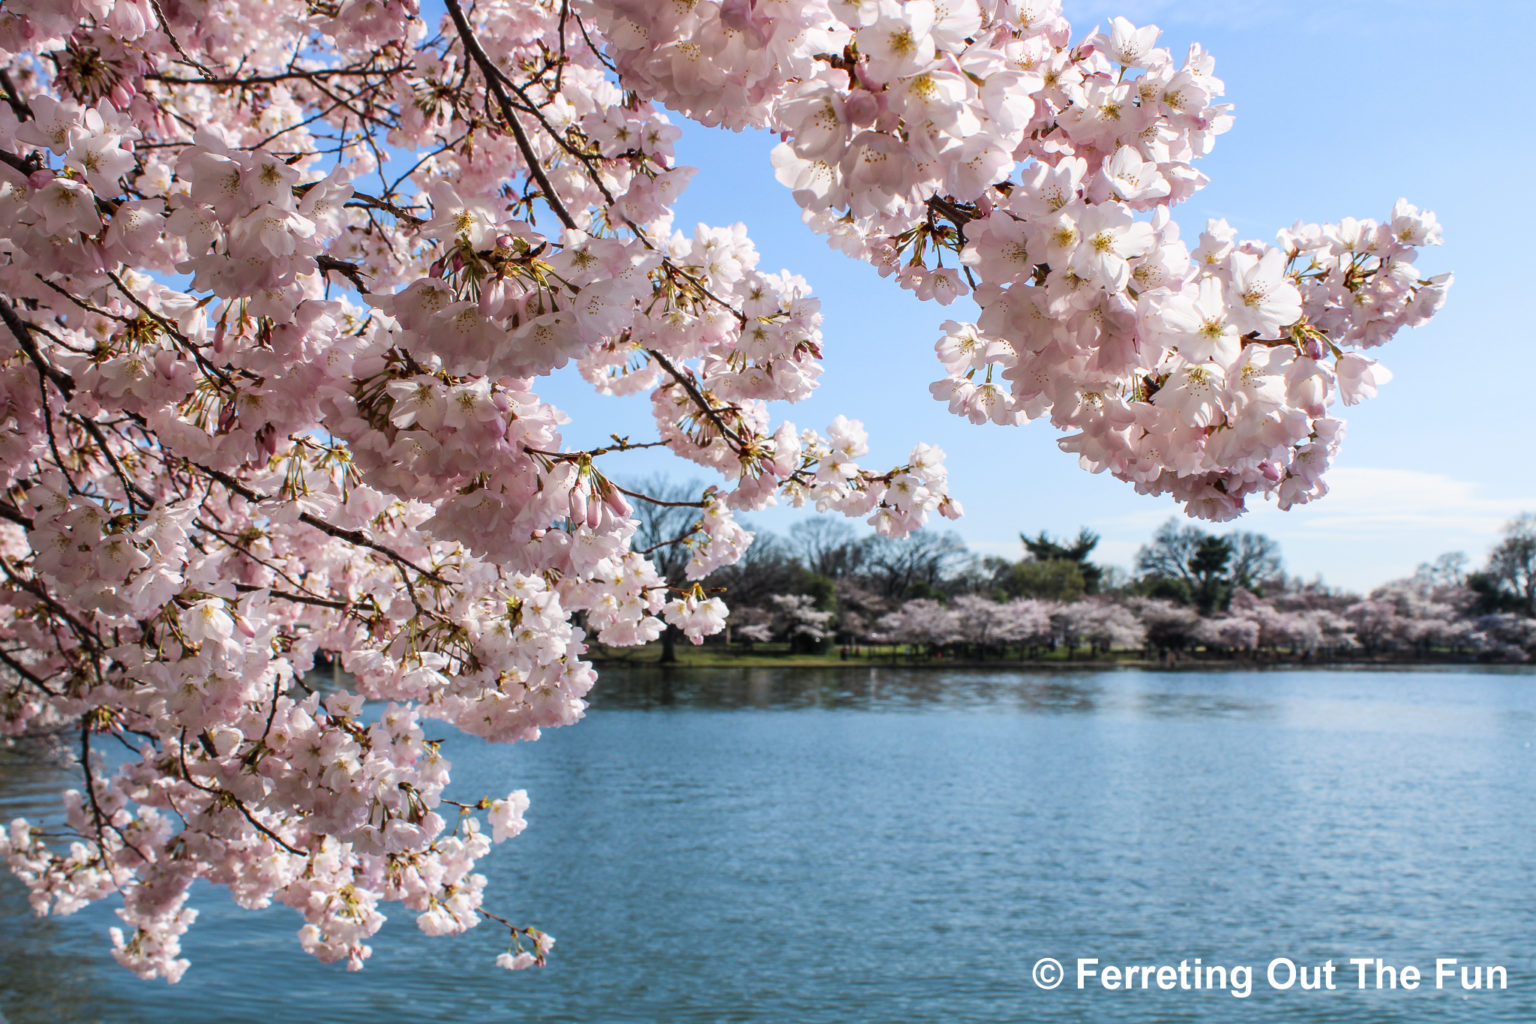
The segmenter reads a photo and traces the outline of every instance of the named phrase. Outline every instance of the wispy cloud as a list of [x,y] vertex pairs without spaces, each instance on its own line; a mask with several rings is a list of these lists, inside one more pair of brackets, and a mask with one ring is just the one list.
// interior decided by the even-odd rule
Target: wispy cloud
[[996,556],[1011,559],[1019,559],[1023,554],[1023,545],[1017,538],[1007,541],[983,540],[968,544],[969,549],[976,554],[986,556]]
[[[1355,467],[1336,468],[1329,476],[1330,492],[1324,499],[1299,511],[1287,531],[1295,537],[1377,536],[1381,531],[1420,531],[1493,541],[1506,521],[1536,505],[1536,494],[1526,498],[1493,497],[1480,494],[1481,485],[1439,473],[1414,470]],[[1268,506],[1251,517],[1256,521],[1278,522],[1288,515]]]
[[[1524,497],[1490,496],[1481,485],[1441,473],[1415,470],[1363,467],[1338,467],[1329,474],[1330,493],[1320,501],[1283,513],[1271,504],[1255,504],[1249,514],[1237,522],[1214,528],[1214,533],[1238,529],[1267,534],[1281,544],[1290,573],[1306,577],[1321,575],[1331,584],[1364,591],[1390,579],[1410,574],[1418,564],[1451,550],[1462,550],[1479,564],[1510,519],[1526,511],[1536,511],[1536,492]],[[1098,521],[1093,525],[1105,536],[1098,553],[1103,560],[1129,566],[1137,549],[1172,512],[1166,509],[1149,508]]]

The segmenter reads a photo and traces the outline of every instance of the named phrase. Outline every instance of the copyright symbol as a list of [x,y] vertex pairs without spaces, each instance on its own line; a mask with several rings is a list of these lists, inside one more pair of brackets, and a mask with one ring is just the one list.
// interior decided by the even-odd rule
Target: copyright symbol
[[1035,963],[1032,971],[1033,981],[1040,989],[1049,990],[1057,988],[1062,982],[1064,975],[1064,971],[1060,962],[1054,958],[1046,957],[1040,959]]

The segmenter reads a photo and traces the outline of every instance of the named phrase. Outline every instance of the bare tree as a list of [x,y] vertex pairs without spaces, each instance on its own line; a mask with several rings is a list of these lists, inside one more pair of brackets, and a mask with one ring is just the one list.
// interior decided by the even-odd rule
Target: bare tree
[[760,531],[740,560],[711,574],[705,582],[706,589],[723,591],[722,596],[731,607],[734,621],[737,606],[752,606],[766,608],[774,595],[790,593],[797,589],[802,573],[801,567],[786,543],[775,534]]
[[1202,542],[1209,535],[1197,527],[1180,525],[1179,520],[1171,518],[1159,527],[1150,542],[1139,549],[1136,561],[1137,571],[1143,575],[1182,580],[1193,591],[1197,584],[1191,565]]
[[1487,566],[1482,575],[1496,596],[1505,598],[1509,605],[1527,616],[1536,615],[1536,514],[1526,513],[1507,524],[1504,537],[1489,555]]
[[1234,586],[1254,591],[1258,590],[1265,582],[1283,576],[1283,564],[1278,543],[1265,535],[1243,531],[1236,531],[1227,537],[1233,552],[1228,572]]
[[952,532],[941,534],[925,530],[918,530],[906,538],[899,540],[877,537],[867,539],[863,573],[872,588],[890,598],[919,597],[942,592],[945,582],[971,559],[963,542]]
[[848,575],[855,571],[863,560],[865,545],[856,540],[854,530],[846,521],[827,517],[818,517],[795,524],[789,531],[789,545],[800,558],[801,565],[809,572],[835,579]]
[[1178,520],[1170,519],[1159,528],[1150,542],[1138,551],[1137,568],[1143,576],[1179,581],[1187,588],[1188,596],[1205,611],[1226,607],[1235,589],[1258,590],[1264,582],[1281,577],[1283,570],[1278,543],[1264,535],[1241,531],[1225,536],[1212,534],[1193,526],[1181,526]]
[[[694,535],[701,520],[702,495],[706,487],[696,479],[680,484],[665,477],[648,477],[623,490],[632,498],[632,514],[638,524],[633,543],[634,550],[647,555],[669,587],[680,588],[686,583],[685,570],[692,555],[687,543]],[[681,632],[669,622],[662,635],[661,663],[674,663],[676,659],[676,641]]]
[[1469,558],[1464,552],[1456,551],[1443,554],[1433,562],[1420,563],[1413,578],[1418,582],[1429,587],[1452,586],[1464,585],[1468,574],[1467,569]]

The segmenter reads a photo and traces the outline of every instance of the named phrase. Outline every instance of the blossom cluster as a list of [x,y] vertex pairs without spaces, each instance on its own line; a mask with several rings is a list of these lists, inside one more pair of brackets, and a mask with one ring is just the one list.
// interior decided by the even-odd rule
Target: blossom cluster
[[1174,495],[1194,516],[1223,521],[1241,513],[1249,496],[1272,496],[1286,508],[1325,494],[1324,473],[1343,433],[1330,407],[1369,398],[1391,375],[1361,351],[1431,317],[1443,302],[1451,275],[1423,276],[1415,264],[1419,248],[1440,241],[1436,218],[1400,200],[1385,220],[1292,226],[1272,244],[1239,239],[1229,224],[1213,220],[1195,242],[1186,242],[1169,211],[1207,182],[1195,163],[1233,123],[1211,56],[1194,44],[1181,61],[1159,44],[1160,30],[1121,19],[1075,43],[1056,0],[845,0],[820,4],[642,4],[611,4],[608,30],[621,71],[675,108],[709,123],[770,127],[784,138],[772,155],[780,181],[793,190],[808,225],[923,298],[948,304],[969,295],[980,309],[974,322],[950,322],[936,348],[945,372],[931,392],[962,418],[1008,425],[1048,417],[1086,469],[1110,472],[1145,493]]
[[[1526,662],[1536,655],[1536,623],[1511,613],[1477,614],[1474,593],[1462,585],[1433,586],[1412,579],[1391,582],[1363,598],[1297,589],[1263,597],[1239,589],[1228,610],[1202,617],[1195,608],[1162,599],[1091,596],[1068,602],[1023,597],[999,602],[977,594],[959,595],[946,604],[928,598],[909,600],[875,620],[868,629],[841,630],[856,639],[917,646],[931,650],[954,649],[963,656],[1016,649],[1026,655],[1055,649],[1128,650],[1194,650],[1249,656],[1260,653],[1303,657],[1402,653],[1422,656],[1434,651],[1471,655],[1487,660]],[[762,629],[745,638],[757,641],[768,640],[773,631]]]
[[[822,433],[778,418],[774,404],[807,397],[821,374],[821,312],[804,279],[763,269],[743,226],[678,228],[671,209],[694,172],[678,163],[665,106],[709,124],[771,127],[785,138],[773,159],[815,228],[920,294],[946,303],[973,292],[981,313],[942,341],[943,396],[965,415],[1011,423],[1049,413],[1087,463],[1223,516],[1261,490],[1293,503],[1311,497],[1340,430],[1328,402],[1368,396],[1386,373],[1356,352],[1433,313],[1445,283],[1419,279],[1412,256],[1438,233],[1432,217],[1401,203],[1388,223],[1292,228],[1277,247],[1237,241],[1219,224],[1188,251],[1166,210],[1203,181],[1191,163],[1228,124],[1208,57],[1197,49],[1177,68],[1149,30],[1123,24],[1073,45],[1054,0],[693,0],[446,0],[446,16],[429,26],[413,0],[17,1],[0,14],[0,734],[48,734],[78,754],[81,779],[52,827],[13,821],[0,850],[43,914],[120,896],[115,956],[142,977],[180,978],[193,881],[223,885],[243,907],[281,902],[299,913],[304,950],[358,968],[394,903],[432,934],[460,933],[490,916],[510,932],[503,967],[541,963],[553,940],[489,911],[477,861],[523,827],[526,796],[449,795],[449,761],[426,720],[494,741],[525,740],[580,719],[593,678],[585,640],[639,645],[674,627],[695,641],[722,628],[727,606],[697,581],[740,558],[752,538],[734,516],[781,500],[858,517],[892,538],[959,511],[938,449],[920,443],[900,466],[871,470],[863,426],[840,416]],[[622,485],[625,453],[662,447],[715,473],[685,534],[686,581],[668,580],[635,544],[636,504],[657,500]],[[567,365],[600,394],[649,394],[656,437],[573,450],[560,436],[567,416],[540,392]]]

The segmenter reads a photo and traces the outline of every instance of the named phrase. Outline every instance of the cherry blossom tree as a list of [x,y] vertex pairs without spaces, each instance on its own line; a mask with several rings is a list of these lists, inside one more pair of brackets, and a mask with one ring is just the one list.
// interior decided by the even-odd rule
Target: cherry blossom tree
[[1021,656],[1051,645],[1054,639],[1053,627],[1051,617],[1055,607],[1050,602],[1028,598],[1017,598],[1003,605],[1004,615],[997,627],[997,639],[1020,644]]
[[980,595],[971,594],[958,596],[952,604],[959,639],[982,653],[987,647],[1000,641],[1007,627],[1008,616],[1005,606]]
[[1076,646],[1087,646],[1093,654],[1098,654],[1117,649],[1140,648],[1146,643],[1147,629],[1129,607],[1098,598],[1087,598],[1058,607],[1052,616],[1052,620],[1070,658]]
[[1228,652],[1250,652],[1256,650],[1259,644],[1261,630],[1260,623],[1253,618],[1242,615],[1223,615],[1201,620],[1194,629],[1194,638],[1208,648]]
[[1147,642],[1162,651],[1181,651],[1195,643],[1195,630],[1200,620],[1198,613],[1192,608],[1162,599],[1135,599],[1130,605],[1146,628]]
[[816,609],[812,596],[801,594],[787,594],[773,596],[770,601],[773,633],[783,636],[793,645],[816,644],[826,639],[831,633],[836,617],[834,612]]
[[1496,613],[1479,617],[1474,623],[1475,630],[1467,636],[1468,645],[1494,659],[1512,661],[1527,661],[1536,655],[1536,620],[1513,613]]
[[935,653],[943,646],[960,641],[965,635],[959,613],[932,599],[920,598],[905,603],[897,609],[882,616],[876,623],[873,638],[879,642],[910,644],[926,647]]
[[1480,644],[1472,638],[1476,628],[1467,616],[1477,596],[1463,585],[1435,584],[1414,578],[1394,581],[1376,589],[1365,599],[1347,607],[1342,614],[1355,625],[1354,632],[1361,644],[1371,651],[1405,650],[1426,653],[1436,647],[1453,649]]
[[749,648],[755,643],[766,643],[772,640],[773,632],[773,613],[759,607],[737,603],[732,606],[724,635],[726,642],[742,642]]
[[[935,395],[964,418],[1011,424],[1047,417],[1084,464],[1218,520],[1267,495],[1286,507],[1319,497],[1343,427],[1332,408],[1371,396],[1388,374],[1365,353],[1439,308],[1450,279],[1419,271],[1417,249],[1439,239],[1435,217],[1399,200],[1384,219],[1293,226],[1271,243],[1240,239],[1221,221],[1186,242],[1169,211],[1205,182],[1195,165],[1232,122],[1211,57],[1196,44],[1180,59],[1123,18],[1076,41],[1055,0],[446,0],[446,17],[428,24],[412,0],[14,0],[0,13],[0,730],[51,733],[79,752],[80,787],[66,794],[57,829],[12,821],[0,849],[42,914],[118,899],[115,957],[142,977],[180,978],[194,880],[223,885],[243,907],[283,902],[301,916],[304,950],[357,968],[396,903],[430,934],[461,933],[489,916],[511,932],[503,967],[541,963],[551,939],[490,912],[476,861],[523,827],[524,794],[449,797],[449,757],[422,727],[428,718],[492,741],[525,740],[580,718],[593,677],[584,643],[643,644],[672,624],[694,641],[721,628],[727,608],[697,582],[740,557],[751,539],[734,515],[779,500],[863,518],[891,538],[958,512],[937,449],[921,444],[898,467],[866,469],[866,431],[840,416],[822,433],[780,419],[771,402],[805,398],[822,372],[819,305],[799,276],[763,269],[743,226],[675,226],[671,206],[695,172],[678,161],[669,109],[708,125],[776,131],[775,167],[814,230],[924,298],[974,301],[975,320],[945,324]],[[663,447],[713,475],[682,523],[683,579],[670,584],[635,541],[636,507],[654,497],[618,484],[627,451]],[[571,449],[541,382],[569,364],[599,393],[650,395],[656,436]],[[320,654],[347,670],[347,687],[322,696],[304,678]]]

